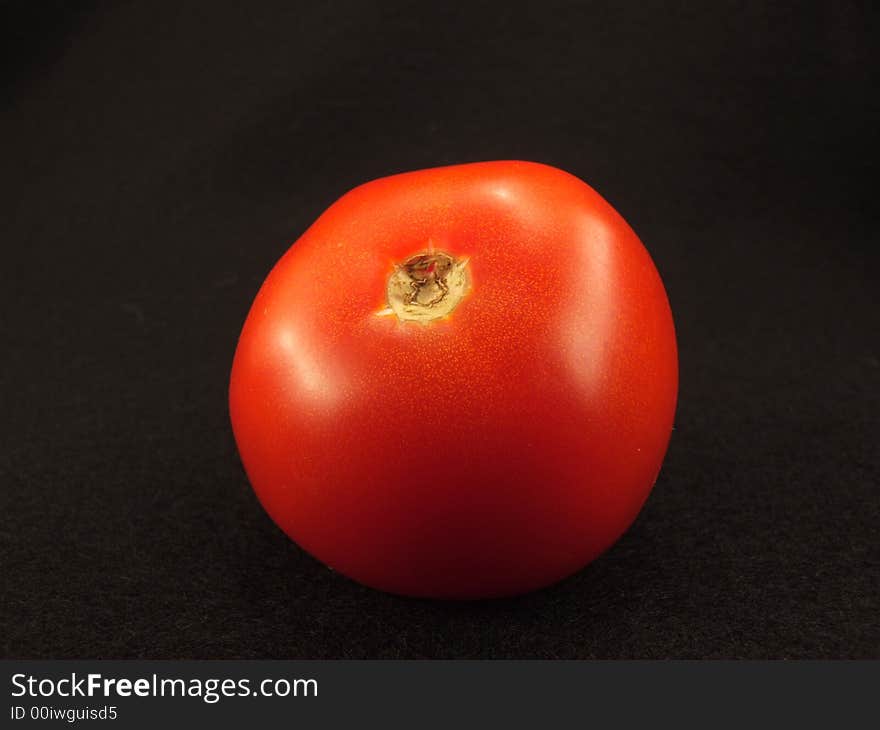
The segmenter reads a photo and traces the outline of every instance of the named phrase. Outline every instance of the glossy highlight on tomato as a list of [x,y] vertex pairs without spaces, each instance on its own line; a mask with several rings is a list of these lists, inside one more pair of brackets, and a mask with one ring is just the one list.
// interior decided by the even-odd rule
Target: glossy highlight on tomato
[[258,293],[240,335],[230,382],[230,416],[243,465],[262,505],[283,531],[320,561],[352,579],[385,591],[413,596],[467,599],[513,595],[549,585],[577,571],[612,545],[635,519],[656,480],[671,434],[677,394],[677,354],[672,316],[662,282],[644,246],[619,214],[588,185],[564,171],[534,162],[499,161],[436,168],[391,176],[356,187],[331,206],[278,261]]

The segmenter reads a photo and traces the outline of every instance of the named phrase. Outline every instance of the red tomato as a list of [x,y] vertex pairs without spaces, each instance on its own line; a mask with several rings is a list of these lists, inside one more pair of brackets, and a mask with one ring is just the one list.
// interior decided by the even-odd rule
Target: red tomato
[[673,322],[663,285],[646,250],[624,220],[592,188],[563,171],[535,163],[504,161],[444,167],[391,176],[359,186],[331,206],[282,257],[260,289],[241,334],[231,375],[230,406],[234,433],[247,474],[265,510],[294,541],[333,569],[374,588],[412,596],[475,598],[516,594],[551,584],[581,568],[615,542],[635,518],[655,482],[670,436],[677,394],[677,358]]

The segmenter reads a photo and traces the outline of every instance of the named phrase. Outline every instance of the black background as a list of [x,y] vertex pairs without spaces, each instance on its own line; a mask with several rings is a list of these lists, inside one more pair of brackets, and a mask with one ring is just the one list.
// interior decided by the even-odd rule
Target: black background
[[[877,212],[869,182],[876,170],[877,68],[866,3],[532,3],[408,3],[394,2],[98,4],[2,2],[2,163],[0,523],[0,654],[6,658],[679,657],[879,657],[878,428]],[[639,520],[617,545],[591,566],[556,587],[516,599],[471,604],[408,600],[371,591],[328,571],[289,541],[262,512],[240,466],[228,422],[226,388],[237,335],[261,280],[284,250],[332,201],[359,182],[401,171],[471,160],[534,159],[564,168],[591,183],[626,217],[648,247],[666,283],[678,326],[682,384],[674,436],[660,479]]]

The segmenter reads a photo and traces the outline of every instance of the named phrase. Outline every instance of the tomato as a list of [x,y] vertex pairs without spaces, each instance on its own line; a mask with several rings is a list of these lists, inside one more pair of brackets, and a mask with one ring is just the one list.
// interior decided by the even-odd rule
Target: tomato
[[533,162],[503,161],[452,166],[394,175],[356,187],[331,206],[282,257],[259,290],[241,333],[231,375],[229,411],[244,468],[267,514],[301,547],[340,573],[384,591],[415,596],[469,599],[517,594],[551,584],[581,568],[613,544],[634,520],[656,480],[671,432],[677,393],[677,355],[672,316],[662,282],[646,250],[626,222],[592,188],[566,172]]

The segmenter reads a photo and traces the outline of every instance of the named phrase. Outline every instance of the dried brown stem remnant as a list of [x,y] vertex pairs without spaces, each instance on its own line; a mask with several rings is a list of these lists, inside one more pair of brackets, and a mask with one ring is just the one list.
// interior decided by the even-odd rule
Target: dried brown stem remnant
[[388,280],[387,299],[389,308],[400,320],[426,322],[447,316],[454,310],[469,289],[470,281],[466,258],[460,259],[441,251],[419,253],[396,265]]

